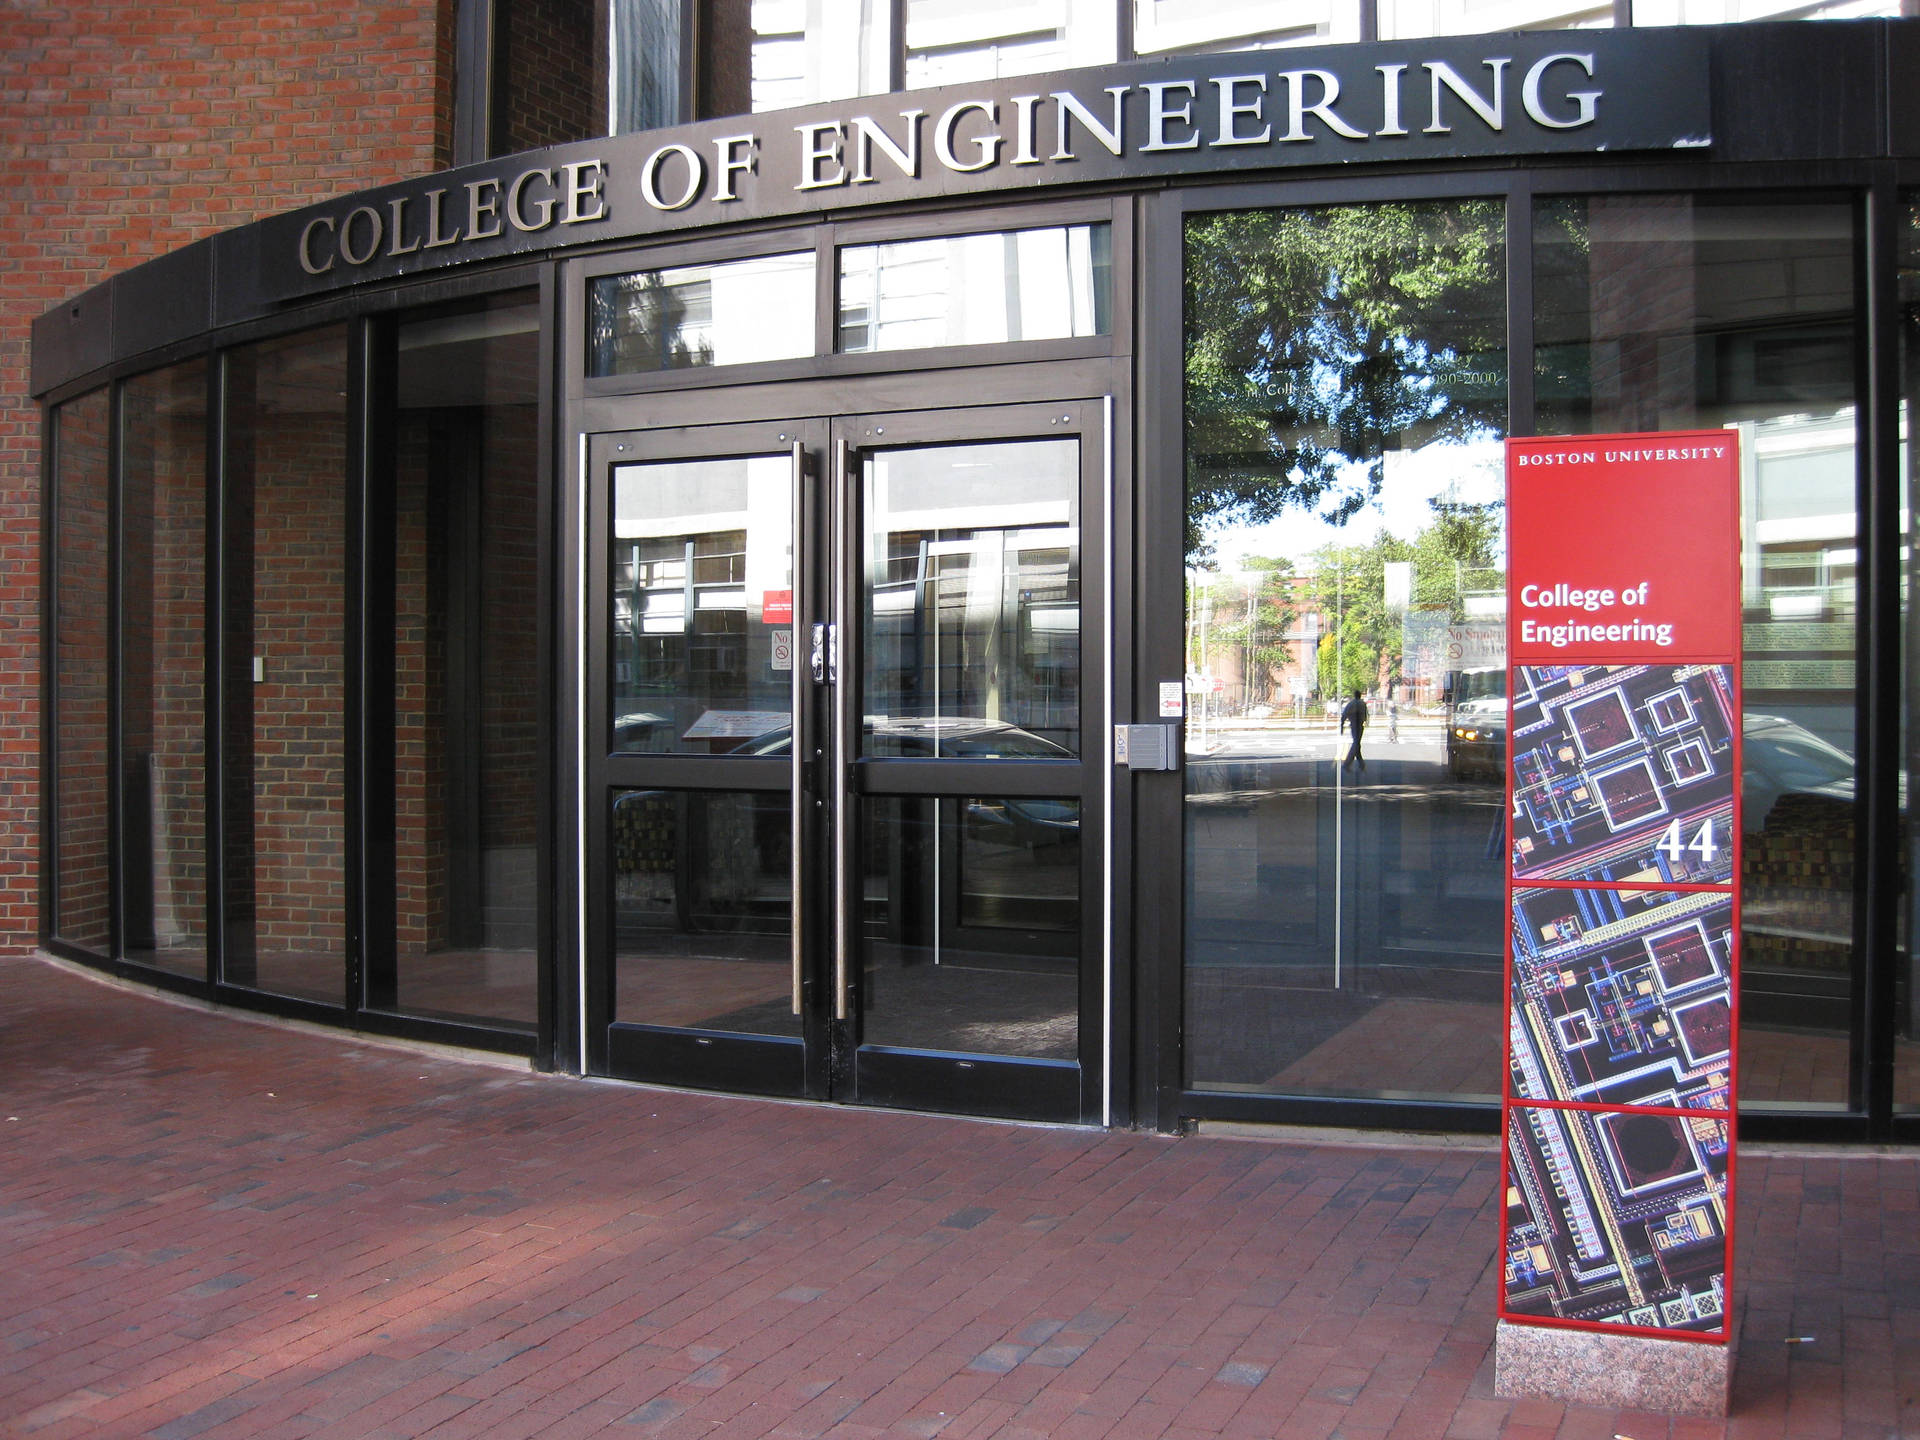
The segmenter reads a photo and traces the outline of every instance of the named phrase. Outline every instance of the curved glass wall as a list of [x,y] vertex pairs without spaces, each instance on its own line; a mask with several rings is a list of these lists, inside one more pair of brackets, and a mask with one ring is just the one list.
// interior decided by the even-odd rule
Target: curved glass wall
[[1491,679],[1504,665],[1504,447],[1507,406],[1504,204],[1471,200],[1228,213],[1190,219],[1186,235],[1186,383],[1185,1067],[1190,1088],[1494,1102],[1500,1094],[1503,734],[1457,740],[1464,716],[1505,705]]
[[1535,210],[1536,420],[1542,434],[1728,428],[1739,433],[1742,465],[1744,680],[1743,876],[1741,918],[1741,1098],[1748,1108],[1845,1107],[1851,1103],[1851,1020],[1855,996],[1854,909],[1857,557],[1855,239],[1850,205],[1676,195],[1543,199]]

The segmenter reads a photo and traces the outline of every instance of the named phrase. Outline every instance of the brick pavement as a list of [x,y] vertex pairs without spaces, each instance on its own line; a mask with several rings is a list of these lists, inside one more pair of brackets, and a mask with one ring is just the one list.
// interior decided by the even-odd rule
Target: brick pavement
[[573,1437],[1059,1437],[1565,1437],[1920,1437],[1920,1155],[1750,1156],[1743,1161],[1736,1412],[1727,1424],[1492,1397],[1494,1155],[1490,1149],[1417,1149],[1087,1132],[790,1105],[582,1082],[253,1022],[108,986],[36,960],[0,960],[0,1434],[41,1437]]

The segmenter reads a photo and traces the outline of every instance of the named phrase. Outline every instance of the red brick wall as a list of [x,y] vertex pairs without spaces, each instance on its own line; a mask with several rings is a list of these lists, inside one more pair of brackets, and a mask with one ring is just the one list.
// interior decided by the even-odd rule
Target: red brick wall
[[37,916],[39,412],[26,396],[30,322],[57,302],[146,259],[275,211],[444,166],[451,129],[452,0],[196,0],[192,3],[142,3],[138,0],[17,0],[0,5],[0,134],[5,140],[8,201],[0,211],[0,505],[0,950],[30,946]]

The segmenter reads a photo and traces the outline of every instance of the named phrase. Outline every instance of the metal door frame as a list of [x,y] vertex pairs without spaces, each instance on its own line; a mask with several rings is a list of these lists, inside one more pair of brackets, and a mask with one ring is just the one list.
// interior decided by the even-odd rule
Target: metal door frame
[[[852,1034],[828,1035],[823,1026],[858,1026],[857,1014],[840,1022],[819,992],[832,985],[831,915],[806,897],[830,893],[817,871],[799,877],[805,966],[796,971],[807,1002],[798,1068],[779,1042],[734,1047],[719,1037],[683,1032],[684,1045],[650,1028],[650,1045],[681,1060],[639,1078],[736,1090],[1092,1123],[1112,1121],[1116,984],[1113,903],[1111,700],[1115,636],[1128,622],[1114,613],[1113,396],[1021,403],[991,392],[954,409],[893,407],[890,394],[846,396],[849,385],[784,385],[802,419],[733,420],[722,405],[700,406],[715,418],[708,424],[649,424],[652,396],[596,400],[576,433],[577,472],[572,505],[578,557],[570,581],[574,636],[574,863],[577,867],[575,1034],[586,1073],[627,1073],[611,1021],[611,892],[597,880],[596,860],[611,862],[604,801],[612,762],[593,748],[604,738],[608,709],[607,635],[609,500],[606,481],[614,455],[601,447],[629,439],[639,442],[634,459],[753,453],[804,447],[809,464],[799,519],[808,543],[796,543],[794,634],[796,688],[807,659],[806,634],[831,608],[826,585],[857,597],[858,578],[849,564],[835,582],[825,558],[833,453],[862,438],[909,446],[1078,435],[1080,446],[1081,761],[1070,789],[1082,804],[1079,1053],[1069,1096],[1054,1061],[1023,1086],[1007,1083],[1019,1060],[860,1049]],[[836,772],[846,778],[848,807],[866,793],[931,795],[978,778],[978,766],[1043,762],[911,760],[821,765],[806,781],[810,798],[824,792]],[[763,789],[718,767],[741,763],[724,757],[667,756],[688,788]],[[802,735],[817,733],[814,709],[828,692],[814,685],[803,705]],[[827,832],[809,824],[804,852],[818,856]],[[881,399],[878,409],[833,405],[836,397]],[[857,672],[835,693],[858,708]],[[849,914],[844,873],[838,915]],[[769,1051],[762,1066],[744,1052]],[[943,398],[967,387],[941,386]],[[884,768],[909,767],[887,780]]]

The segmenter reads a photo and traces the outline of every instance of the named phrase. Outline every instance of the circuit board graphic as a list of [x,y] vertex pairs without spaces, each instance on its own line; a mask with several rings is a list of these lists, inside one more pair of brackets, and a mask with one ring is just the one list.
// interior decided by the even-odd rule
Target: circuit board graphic
[[1738,775],[1733,741],[1736,706],[1730,666],[1626,666],[1521,666],[1513,670],[1511,763],[1513,767],[1512,864],[1516,879],[1559,878],[1611,883],[1726,884],[1732,876],[1732,814]]
[[1507,1110],[1508,1179],[1503,1280],[1504,1307],[1507,1314],[1723,1336],[1725,1330],[1729,1129],[1726,1119],[1633,1111],[1562,1109],[1514,1103]]
[[1514,891],[1509,1025],[1511,1083],[1516,1099],[1728,1112],[1732,1058],[1733,907],[1731,893],[1537,888]]

